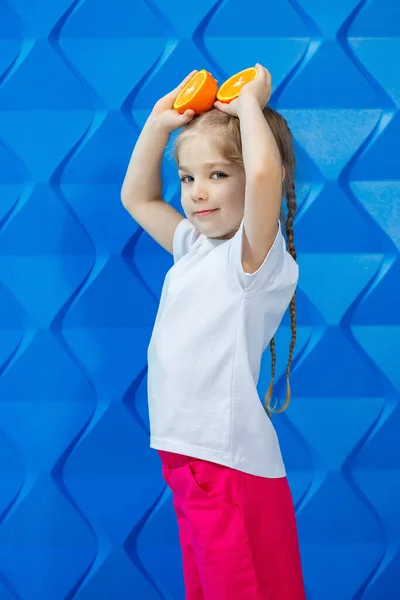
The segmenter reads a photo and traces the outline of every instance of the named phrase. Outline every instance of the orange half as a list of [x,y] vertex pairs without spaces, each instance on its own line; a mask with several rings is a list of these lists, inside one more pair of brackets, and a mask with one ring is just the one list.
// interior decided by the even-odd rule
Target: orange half
[[182,114],[187,110],[190,109],[194,110],[197,114],[199,114],[208,110],[214,105],[218,88],[217,82],[211,74],[205,70],[201,70],[195,74],[183,88],[178,95],[172,107]]
[[217,93],[217,99],[222,102],[227,103],[231,102],[233,99],[237,98],[241,90],[245,85],[257,77],[257,70],[254,66],[241,71],[237,73],[225,81],[220,87]]

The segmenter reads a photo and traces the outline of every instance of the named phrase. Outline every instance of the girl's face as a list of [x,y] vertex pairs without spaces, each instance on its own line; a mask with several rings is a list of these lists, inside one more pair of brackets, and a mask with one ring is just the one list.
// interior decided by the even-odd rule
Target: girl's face
[[232,237],[238,229],[244,214],[245,180],[245,173],[243,168],[227,160],[221,153],[214,141],[211,133],[205,134],[196,134],[184,142],[179,152],[178,170],[181,181],[181,198],[182,206],[186,216],[200,232],[211,238],[221,238],[228,239]]

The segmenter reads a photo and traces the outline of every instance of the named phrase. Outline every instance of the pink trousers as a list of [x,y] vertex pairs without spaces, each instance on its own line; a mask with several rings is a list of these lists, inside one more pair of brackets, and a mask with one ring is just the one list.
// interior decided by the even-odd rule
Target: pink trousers
[[160,451],[163,475],[173,494],[174,507],[177,515],[186,593],[185,600],[305,600],[305,596],[294,508],[290,489],[286,478],[264,478],[247,474],[221,465],[172,453]]

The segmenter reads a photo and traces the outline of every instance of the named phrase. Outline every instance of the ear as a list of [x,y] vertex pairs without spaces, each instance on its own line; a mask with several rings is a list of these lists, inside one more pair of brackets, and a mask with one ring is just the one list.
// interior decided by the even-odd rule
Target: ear
[[282,183],[285,179],[285,174],[286,176],[285,168],[282,164]]

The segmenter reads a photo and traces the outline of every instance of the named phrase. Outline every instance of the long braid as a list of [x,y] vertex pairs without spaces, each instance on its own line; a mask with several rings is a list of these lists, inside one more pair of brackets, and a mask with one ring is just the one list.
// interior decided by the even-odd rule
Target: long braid
[[[293,222],[297,206],[296,201],[295,184],[293,179],[287,193],[288,216],[286,224],[286,230],[288,251],[295,261],[296,259],[296,250],[294,245]],[[288,405],[290,401],[290,387],[289,380],[291,367],[293,359],[293,354],[297,336],[296,331],[296,291],[291,299],[290,306],[291,330],[292,334],[289,352],[289,357],[286,370],[287,396],[285,404]]]
[[[281,155],[283,164],[285,168],[284,192],[286,197],[287,205],[287,213],[285,225],[288,251],[295,261],[296,259],[296,251],[294,241],[293,225],[297,207],[294,176],[295,162],[295,158],[293,150],[291,133],[285,119],[280,115],[270,109],[266,114],[267,119],[275,136]],[[286,395],[284,404],[281,408],[276,409],[277,401],[272,408],[272,397],[275,374],[276,362],[275,340],[273,336],[270,342],[271,362],[271,380],[264,401],[264,407],[268,415],[276,414],[284,412],[290,404],[291,392],[289,380],[294,351],[296,340],[296,291],[291,300],[289,309],[291,322],[291,340],[288,361],[286,369]],[[286,135],[281,134],[283,129]],[[286,140],[286,144],[282,143]]]
[[271,358],[271,378],[269,386],[267,390],[266,395],[264,401],[264,407],[268,415],[271,417],[274,411],[271,407],[272,394],[275,375],[276,359],[275,343],[275,339],[276,338],[272,337],[269,344],[270,348]]

